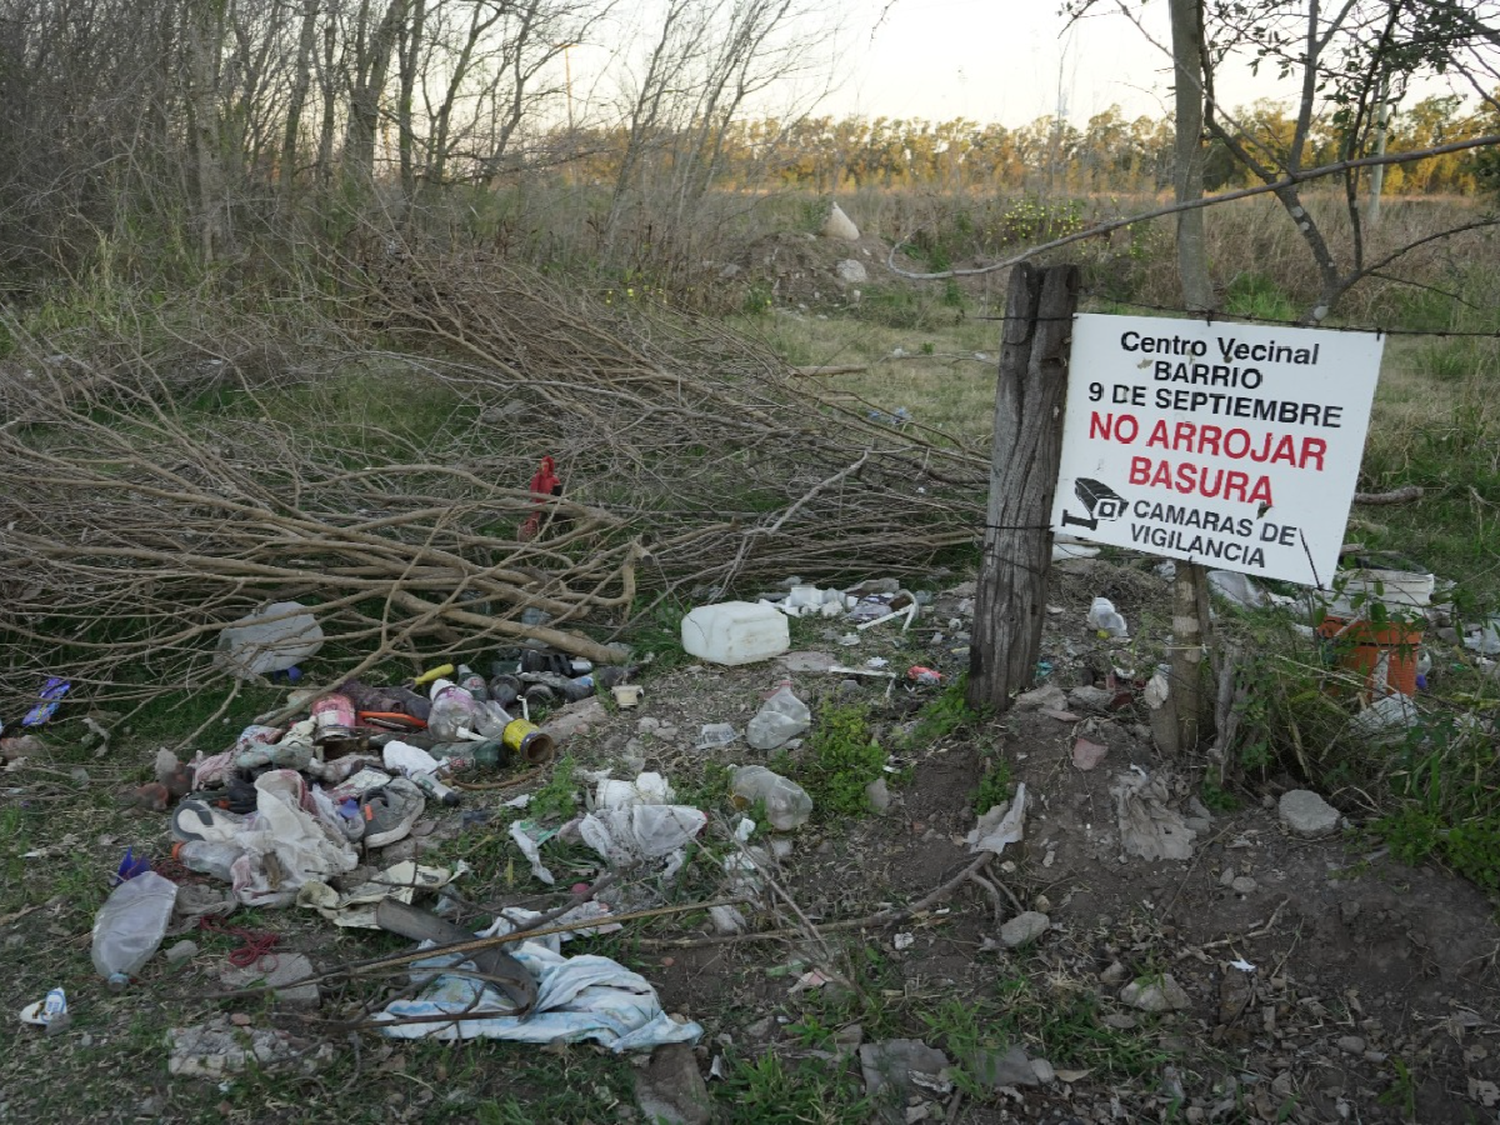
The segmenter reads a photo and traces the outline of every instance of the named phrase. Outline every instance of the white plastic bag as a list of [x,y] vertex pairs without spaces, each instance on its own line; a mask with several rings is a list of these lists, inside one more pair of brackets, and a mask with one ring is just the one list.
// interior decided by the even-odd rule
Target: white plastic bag
[[315,654],[322,646],[324,635],[316,619],[299,602],[278,602],[266,606],[224,628],[219,635],[219,661],[235,675],[241,677],[284,670]]

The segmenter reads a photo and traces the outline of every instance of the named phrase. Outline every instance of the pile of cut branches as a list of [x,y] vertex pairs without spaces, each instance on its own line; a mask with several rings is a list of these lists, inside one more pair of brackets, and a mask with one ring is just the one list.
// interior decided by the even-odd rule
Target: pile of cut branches
[[[919,573],[945,551],[975,542],[988,459],[814,400],[779,360],[710,322],[609,307],[507,266],[475,260],[424,261],[406,255],[351,274],[335,316],[269,350],[275,331],[170,336],[153,348],[116,340],[62,357],[24,348],[0,374],[0,585],[0,636],[7,642],[6,709],[30,695],[41,673],[66,675],[88,700],[126,702],[229,675],[214,655],[221,628],[271,601],[298,600],[309,606],[325,633],[329,677],[363,672],[394,656],[416,662],[529,638],[596,659],[618,658],[618,631],[644,600],[777,578]],[[543,455],[554,457],[563,495],[542,497],[527,486]]]

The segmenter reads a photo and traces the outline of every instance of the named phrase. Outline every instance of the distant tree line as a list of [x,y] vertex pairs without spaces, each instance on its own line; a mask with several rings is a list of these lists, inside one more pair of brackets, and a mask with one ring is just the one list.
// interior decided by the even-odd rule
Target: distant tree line
[[[606,0],[60,0],[0,0],[0,296],[26,288],[30,278],[180,266],[186,274],[242,258],[247,245],[327,245],[374,218],[395,227],[424,223],[429,231],[460,229],[482,198],[505,186],[558,184],[589,193],[588,221],[601,256],[688,225],[708,193],[723,190],[914,188],[956,192],[1157,193],[1170,185],[1171,121],[1104,111],[1080,127],[1047,117],[1017,128],[968,120],[752,116],[748,108],[785,80],[809,80],[823,67],[806,0],[668,0],[631,10]],[[1455,98],[1435,96],[1396,113],[1387,145],[1394,152],[1495,129],[1495,101],[1476,114]],[[1336,113],[1298,131],[1280,106],[1261,102],[1234,118],[1266,151],[1301,137],[1302,165],[1315,165],[1347,150]],[[1488,153],[1445,155],[1389,171],[1387,192],[1481,191]],[[613,90],[587,99],[574,90],[569,51],[580,43],[618,42]],[[1214,137],[1208,151],[1210,189],[1251,182],[1245,164]]]

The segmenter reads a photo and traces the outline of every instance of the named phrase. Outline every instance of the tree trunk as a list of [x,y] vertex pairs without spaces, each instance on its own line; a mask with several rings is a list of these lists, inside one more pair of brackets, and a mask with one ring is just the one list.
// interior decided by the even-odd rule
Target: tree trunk
[[218,77],[217,56],[223,31],[222,10],[210,0],[199,0],[187,9],[186,44],[188,55],[188,101],[193,163],[196,175],[196,199],[201,253],[204,264],[213,262],[218,251],[227,247],[228,235],[225,184],[217,99]]
[[319,0],[304,0],[292,86],[289,96],[278,178],[279,189],[284,198],[290,195],[295,183],[298,160],[299,137],[302,116],[310,88],[313,53],[315,48],[316,22]]
[[[1201,716],[1205,704],[1202,675],[1207,616],[1200,620],[1199,605],[1206,605],[1206,572],[1200,565],[1179,562],[1174,580],[1171,673],[1164,715],[1154,716],[1153,729],[1164,752],[1173,754],[1195,748],[1201,735]],[[1202,72],[1201,0],[1169,0],[1174,60],[1175,92],[1174,190],[1178,204],[1202,197],[1204,161],[1202,142],[1204,99]],[[1177,217],[1177,260],[1184,305],[1188,310],[1207,311],[1214,307],[1214,295],[1208,267],[1203,208],[1180,212]]]
[[1008,708],[1012,692],[1032,684],[1040,648],[1051,547],[1050,520],[1059,467],[1067,376],[1067,351],[1080,276],[1076,266],[1055,266],[1042,271],[1024,262],[1011,275],[997,388],[992,463],[983,552],[977,589],[967,697],[973,707]]

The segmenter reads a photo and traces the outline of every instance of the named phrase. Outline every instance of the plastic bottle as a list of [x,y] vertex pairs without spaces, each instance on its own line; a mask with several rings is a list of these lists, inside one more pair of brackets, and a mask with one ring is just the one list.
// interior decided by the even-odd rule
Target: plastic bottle
[[808,729],[811,724],[811,714],[806,704],[796,697],[789,686],[783,686],[763,704],[746,726],[746,740],[753,749],[768,750],[779,748]]
[[472,695],[475,700],[484,701],[489,697],[488,688],[484,677],[465,664],[460,664],[456,670],[457,684]]
[[247,853],[243,849],[231,843],[205,840],[176,842],[171,850],[172,857],[189,869],[230,883],[234,881],[232,865]]
[[740,808],[746,808],[758,801],[764,801],[768,821],[777,830],[786,831],[798,828],[807,821],[813,807],[812,799],[801,786],[764,767],[756,765],[737,768],[733,774],[731,790],[734,804]]
[[431,686],[432,709],[428,717],[428,731],[436,738],[447,741],[474,736],[479,733],[481,706],[470,692],[446,679],[437,679]]
[[406,777],[418,786],[424,793],[448,807],[456,806],[461,800],[461,795],[436,777],[432,772],[415,770],[406,772]]
[[112,991],[121,991],[129,982],[130,976],[139,970],[155,953],[163,940],[175,904],[177,886],[157,873],[148,871],[122,883],[113,890],[96,917],[93,929],[91,954],[94,966]]

